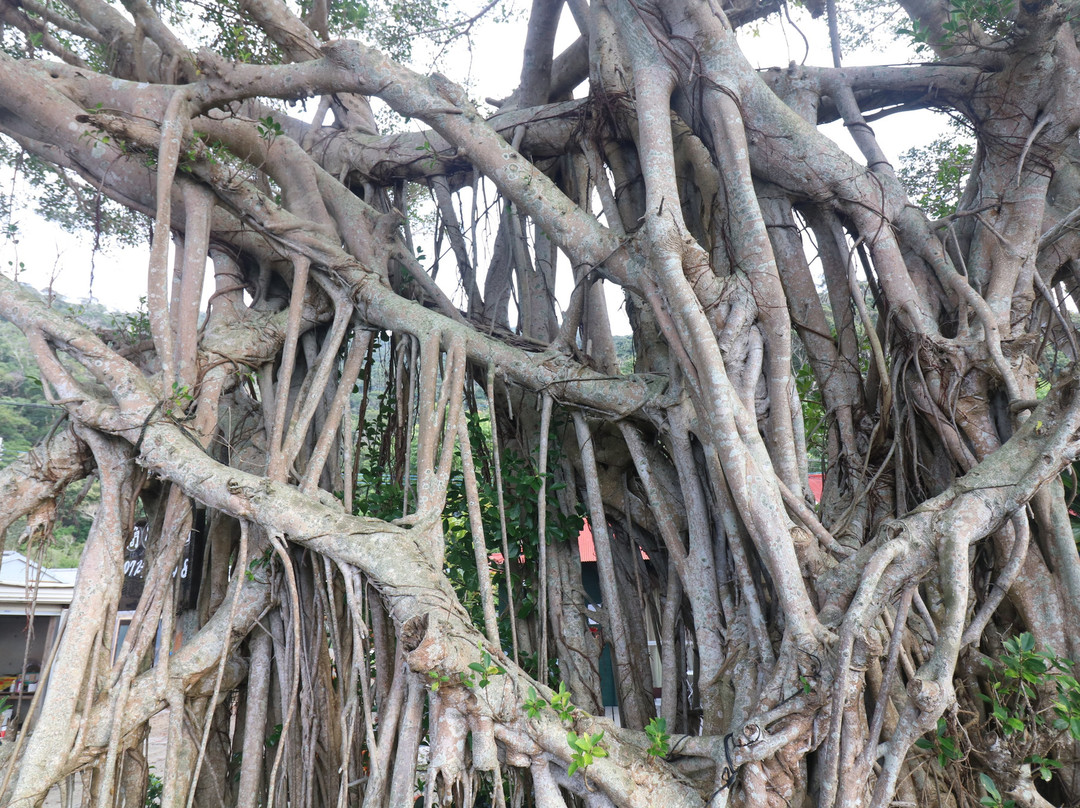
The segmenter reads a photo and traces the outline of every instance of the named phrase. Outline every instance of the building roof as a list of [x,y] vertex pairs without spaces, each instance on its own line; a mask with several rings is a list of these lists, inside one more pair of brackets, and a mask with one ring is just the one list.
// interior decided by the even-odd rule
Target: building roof
[[77,569],[45,569],[14,550],[5,550],[0,567],[0,614],[25,614],[29,603],[36,602],[38,614],[57,614],[60,609],[69,605],[73,596]]

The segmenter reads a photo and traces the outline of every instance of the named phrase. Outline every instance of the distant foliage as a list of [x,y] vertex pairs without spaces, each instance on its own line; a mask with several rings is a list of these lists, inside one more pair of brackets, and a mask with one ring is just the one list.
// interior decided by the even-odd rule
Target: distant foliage
[[837,4],[839,26],[841,42],[845,53],[864,47],[888,47],[894,44],[897,38],[897,28],[908,22],[908,18],[899,5],[881,0],[840,0]]
[[[1003,40],[1012,33],[1015,8],[1012,0],[952,0],[949,4],[949,17],[942,25],[938,37],[939,41],[955,46],[984,44],[986,36],[995,42]],[[913,19],[896,30],[898,35],[911,39],[917,54],[928,52],[931,39],[931,29]]]
[[613,337],[620,373],[627,374],[635,372],[635,355],[632,335],[619,335]]
[[[902,6],[882,0],[838,0],[837,7],[841,43],[846,53],[861,48],[879,48],[896,46],[897,40],[911,45],[911,55],[917,59],[931,58],[932,53],[929,47],[931,31],[904,12]],[[947,44],[960,45],[976,44],[985,37],[998,42],[1009,36],[1013,30],[1016,5],[1012,0],[951,0],[948,4],[949,15],[937,35]]]
[[[27,340],[17,326],[0,320],[0,437],[2,443],[0,469],[15,461],[47,435],[63,414],[63,410],[48,404]],[[56,521],[41,559],[45,567],[77,567],[100,495],[97,482],[91,479],[84,490],[79,486],[66,489],[58,505]],[[52,304],[113,340],[129,330],[134,333],[145,314],[126,315],[112,313],[99,304],[73,304],[56,298]],[[15,548],[24,553],[38,551],[21,543]],[[77,378],[85,378],[85,372],[78,368],[71,368]],[[13,535],[18,536],[23,523],[17,523]]]
[[44,398],[36,366],[31,357],[29,345],[17,327],[7,322],[0,322],[0,436],[3,440],[3,448],[0,457],[0,467],[7,465],[33,446],[47,431],[59,412],[48,405]]
[[[482,573],[493,577],[501,633],[510,635],[508,601],[506,595],[507,577],[513,592],[518,619],[527,620],[539,607],[539,591],[527,583],[536,577],[539,558],[538,495],[542,481],[535,468],[535,458],[524,458],[515,452],[504,450],[501,457],[506,522],[510,553],[519,557],[508,564],[492,562]],[[387,440],[396,417],[393,388],[376,395],[377,407],[367,413],[354,503],[355,513],[388,520],[401,517],[404,495],[401,485],[391,476],[392,456]],[[444,533],[446,538],[445,573],[475,623],[484,622],[478,582],[481,571],[477,569],[460,457],[456,455],[443,514]],[[483,403],[478,414],[468,414],[470,438],[474,449],[485,542],[489,554],[502,554],[501,531],[491,443],[490,423]],[[558,505],[557,492],[565,485],[549,479],[546,491],[548,500],[547,543],[575,541],[583,526],[583,514],[564,516]],[[548,468],[557,468],[559,442],[553,439],[549,453]],[[535,672],[535,654],[523,654],[522,666]],[[415,457],[411,465],[410,487],[415,488]],[[410,493],[410,503],[416,503],[415,492]]]
[[0,188],[0,213],[2,217],[4,237],[17,243],[23,234],[23,223],[33,214],[62,226],[66,232],[93,234],[95,247],[134,246],[147,243],[149,220],[144,215],[112,201],[73,173],[49,164],[25,152],[15,143],[0,136],[0,164],[7,166],[5,187]]
[[913,203],[925,210],[928,216],[939,219],[950,215],[955,212],[963,192],[966,180],[971,170],[975,146],[970,136],[958,130],[953,134],[937,138],[926,146],[912,148],[901,155],[898,177],[905,186]]

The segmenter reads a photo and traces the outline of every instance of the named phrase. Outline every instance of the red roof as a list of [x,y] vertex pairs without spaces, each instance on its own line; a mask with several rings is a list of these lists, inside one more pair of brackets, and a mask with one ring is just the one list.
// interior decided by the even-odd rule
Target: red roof
[[580,559],[583,562],[596,562],[597,558],[593,536],[588,520],[585,520],[582,529],[578,537],[578,544]]
[[[578,537],[578,542],[579,554],[581,562],[590,562],[595,563],[597,559],[593,535],[587,518],[583,523],[583,528]],[[648,556],[642,549],[641,553],[642,559],[649,560]]]
[[[594,540],[591,529],[587,520],[585,520],[581,531],[578,537],[578,545],[580,560],[583,562],[597,562]],[[504,555],[500,552],[496,552],[489,555],[489,559],[496,564],[503,564]],[[523,564],[525,560],[523,554],[519,560]],[[642,553],[643,557],[647,558],[646,554]]]
[[[595,563],[597,560],[595,546],[592,532],[587,519],[585,520],[581,531],[578,537],[578,545],[580,560],[583,562],[591,562]],[[489,558],[491,562],[501,565],[505,556],[500,552],[490,553]],[[523,554],[518,561],[523,564],[525,559]],[[642,557],[647,560],[648,556],[642,551]]]

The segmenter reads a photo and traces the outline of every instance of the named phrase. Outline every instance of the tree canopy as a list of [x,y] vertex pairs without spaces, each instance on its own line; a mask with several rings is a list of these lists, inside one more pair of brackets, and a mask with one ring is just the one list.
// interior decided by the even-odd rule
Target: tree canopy
[[[520,20],[496,1],[465,11],[448,3],[121,0],[2,0],[0,154],[57,224],[132,243],[150,233],[147,265],[126,283],[145,285],[146,312],[96,324],[0,275],[0,316],[26,336],[19,353],[0,331],[0,387],[34,378],[62,418],[0,476],[0,530],[47,543],[66,500],[96,478],[101,497],[80,561],[78,584],[27,732],[3,748],[2,802],[25,808],[80,771],[89,806],[144,805],[151,782],[143,750],[150,718],[168,709],[168,753],[158,796],[161,806],[311,806],[502,805],[837,807],[927,805],[1041,808],[1080,801],[1080,563],[1070,515],[1080,443],[1076,291],[1080,277],[1080,63],[1075,6],[1053,0],[916,0],[859,8],[866,31],[880,18],[911,41],[918,60],[904,65],[844,66],[845,27],[834,2],[807,4],[829,36],[834,64],[753,69],[735,31],[788,8],[752,0],[536,0]],[[407,62],[422,36],[437,47],[468,33],[486,13],[527,27],[518,89],[501,100]],[[948,112],[962,134],[889,162],[871,124],[928,110]],[[126,553],[138,530],[147,568],[122,646],[117,641]],[[632,330],[632,356],[619,355],[608,311],[621,301]],[[820,127],[841,121],[861,156],[847,154]],[[560,16],[577,25],[577,41],[555,53]],[[594,562],[578,545],[587,520]]]

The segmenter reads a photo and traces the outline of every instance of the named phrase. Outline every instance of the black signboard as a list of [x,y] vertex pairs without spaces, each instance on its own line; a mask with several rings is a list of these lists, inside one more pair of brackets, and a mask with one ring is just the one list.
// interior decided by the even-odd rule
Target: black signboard
[[[205,509],[195,509],[193,524],[186,541],[179,568],[173,575],[179,575],[179,591],[177,601],[177,612],[196,608],[202,576],[202,562],[205,546]],[[132,536],[125,547],[124,564],[124,577],[119,606],[119,611],[130,611],[136,609],[144,587],[148,565],[146,557],[146,543],[150,529],[144,519],[135,524]]]
[[144,585],[147,565],[145,556],[146,545],[149,529],[145,520],[139,520],[134,527],[133,533],[125,547],[124,558],[124,576],[119,606],[119,611],[129,611],[135,609],[141,596]]

